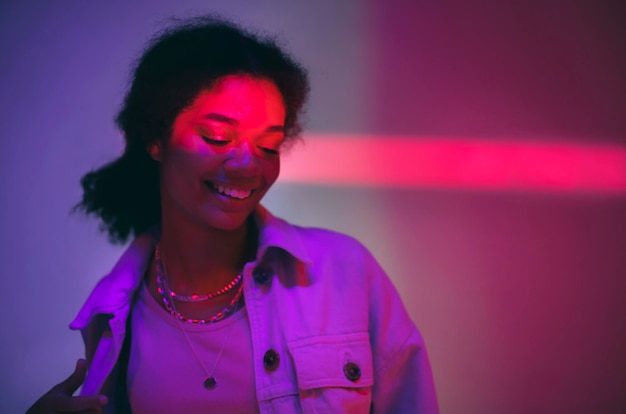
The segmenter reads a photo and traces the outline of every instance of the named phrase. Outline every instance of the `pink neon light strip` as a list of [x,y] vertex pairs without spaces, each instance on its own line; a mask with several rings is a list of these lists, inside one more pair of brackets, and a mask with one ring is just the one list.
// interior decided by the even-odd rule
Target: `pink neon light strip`
[[373,186],[419,188],[442,188],[505,191],[509,190],[587,193],[626,193],[626,148],[615,146],[594,146],[566,143],[545,143],[526,141],[493,141],[449,138],[412,138],[315,135],[306,137],[304,145],[292,149],[282,159],[281,181],[328,185]]

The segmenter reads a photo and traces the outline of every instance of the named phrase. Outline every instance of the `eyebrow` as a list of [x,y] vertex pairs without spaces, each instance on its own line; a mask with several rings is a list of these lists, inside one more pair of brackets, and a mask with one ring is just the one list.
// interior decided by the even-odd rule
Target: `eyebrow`
[[[233,118],[217,113],[209,113],[201,117],[204,119],[221,123],[224,123],[230,126],[236,127],[239,126],[239,121]],[[285,129],[284,125],[271,125],[264,131],[269,132],[279,132],[284,133]]]

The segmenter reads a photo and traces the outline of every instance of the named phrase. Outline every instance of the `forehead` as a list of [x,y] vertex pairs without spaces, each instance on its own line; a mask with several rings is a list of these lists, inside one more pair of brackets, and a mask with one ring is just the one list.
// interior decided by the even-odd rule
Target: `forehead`
[[201,118],[214,113],[241,121],[247,121],[259,123],[265,122],[274,124],[278,123],[283,125],[285,116],[285,110],[282,96],[274,83],[268,79],[255,77],[248,75],[230,75],[217,80],[211,88],[200,92],[185,113],[194,118]]

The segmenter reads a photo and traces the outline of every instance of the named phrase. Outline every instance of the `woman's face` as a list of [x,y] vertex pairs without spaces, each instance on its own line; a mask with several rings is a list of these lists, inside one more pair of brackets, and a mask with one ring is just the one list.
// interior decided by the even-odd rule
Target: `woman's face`
[[171,220],[173,224],[182,220],[194,224],[222,230],[232,230],[240,228],[278,177],[280,166],[279,150],[284,138],[285,110],[281,94],[273,82],[245,75],[231,75],[220,79],[210,90],[201,92],[191,105],[176,117],[171,138],[165,144],[156,144],[149,148],[150,154],[160,162],[161,192],[163,220]]

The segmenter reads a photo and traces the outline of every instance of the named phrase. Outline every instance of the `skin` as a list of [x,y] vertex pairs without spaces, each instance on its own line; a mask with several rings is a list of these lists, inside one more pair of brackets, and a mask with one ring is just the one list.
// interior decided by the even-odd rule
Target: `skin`
[[[165,145],[155,144],[149,150],[151,155],[160,162],[163,218],[164,228],[195,227],[206,233],[237,231],[278,177],[280,161],[278,153],[284,137],[284,125],[285,111],[279,91],[270,81],[246,76],[229,76],[219,81],[211,90],[200,93],[191,106],[178,115],[174,122],[172,136]],[[218,185],[238,191],[226,196],[216,191]]]
[[[174,123],[172,137],[165,145],[154,144],[148,151],[160,163],[162,219],[161,249],[171,287],[176,292],[186,294],[216,291],[230,282],[240,271],[256,250],[256,234],[252,234],[247,219],[276,180],[280,169],[280,147],[284,139],[285,108],[280,93],[271,81],[244,75],[224,77],[212,88],[199,94],[190,107],[179,114]],[[221,310],[231,297],[226,295],[214,301],[193,304],[181,303],[177,307],[180,312],[189,317],[204,318]],[[148,287],[159,302],[153,265]]]
[[76,365],[74,372],[65,380],[56,385],[30,407],[26,414],[42,414],[65,413],[92,413],[97,414],[102,413],[104,407],[108,402],[107,397],[103,395],[89,396],[82,396],[72,397],[73,394],[83,382],[85,378],[87,370],[87,362],[83,359],[78,359]]
[[[271,81],[246,75],[232,75],[219,79],[211,89],[200,92],[192,104],[178,115],[174,122],[172,135],[167,142],[155,144],[146,149],[160,165],[162,219],[161,250],[171,288],[180,294],[203,293],[218,290],[232,280],[256,252],[257,234],[248,223],[248,218],[277,178],[280,170],[280,147],[284,139],[285,108],[280,92]],[[79,360],[72,375],[51,389],[29,409],[28,414],[51,413],[99,413],[107,402],[106,396],[72,397],[73,393],[83,383],[87,368],[85,360]],[[232,298],[233,293],[213,301],[177,304],[177,309],[189,318],[207,318],[223,308]],[[156,287],[154,262],[147,273],[148,287],[154,297],[161,303]]]

